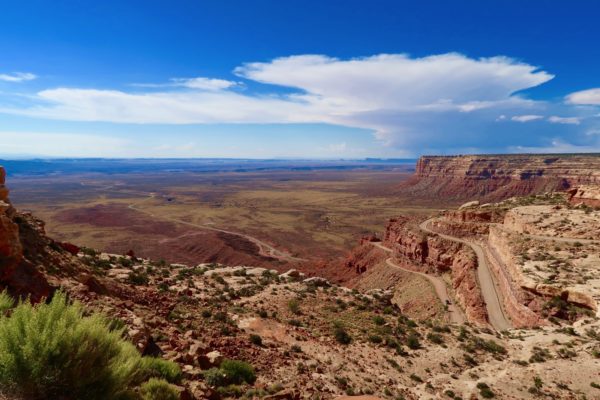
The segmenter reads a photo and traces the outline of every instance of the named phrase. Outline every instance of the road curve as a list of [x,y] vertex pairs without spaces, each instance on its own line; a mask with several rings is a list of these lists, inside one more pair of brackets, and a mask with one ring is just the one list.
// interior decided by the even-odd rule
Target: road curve
[[[153,217],[183,225],[189,226],[200,229],[214,231],[242,237],[256,244],[259,248],[259,253],[264,256],[275,258],[284,261],[306,261],[306,259],[295,257],[287,253],[277,249],[261,240],[252,236],[243,233],[222,229],[207,225],[197,224],[182,220],[170,217],[160,216],[138,207],[135,203],[128,204],[128,208],[145,214]],[[140,203],[156,197],[156,194],[148,194],[148,198],[141,201]]]
[[493,273],[490,268],[486,258],[482,247],[477,244],[467,241],[463,239],[440,233],[434,231],[428,226],[436,218],[432,218],[420,223],[419,228],[424,232],[436,235],[448,240],[464,244],[472,248],[476,255],[478,260],[477,274],[480,287],[486,305],[489,321],[491,326],[498,331],[510,329],[512,326],[503,309],[500,295],[495,283],[495,279]]
[[[439,277],[407,269],[393,262],[392,258],[386,259],[386,264],[391,267],[400,269],[406,272],[419,275],[427,279],[432,285],[438,297],[445,306],[446,304],[451,323],[461,324],[467,321],[466,320],[462,311],[451,299],[448,293],[446,283]],[[394,251],[378,242],[370,242],[375,246],[387,252],[391,253]]]

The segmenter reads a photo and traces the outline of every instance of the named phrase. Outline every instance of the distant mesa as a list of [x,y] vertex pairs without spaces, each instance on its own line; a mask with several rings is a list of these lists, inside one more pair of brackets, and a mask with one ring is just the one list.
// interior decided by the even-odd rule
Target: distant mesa
[[417,162],[415,174],[400,186],[400,192],[415,198],[429,199],[440,198],[456,202],[465,200],[496,201],[512,197],[556,191],[565,191],[583,185],[600,185],[600,154],[573,154],[533,155],[517,154],[515,155],[476,155],[454,156],[423,156]]

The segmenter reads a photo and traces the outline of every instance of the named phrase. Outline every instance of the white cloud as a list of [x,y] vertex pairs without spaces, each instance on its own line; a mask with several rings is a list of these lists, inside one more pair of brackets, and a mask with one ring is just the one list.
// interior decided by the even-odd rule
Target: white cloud
[[41,91],[37,95],[40,104],[24,109],[0,109],[4,112],[52,119],[82,121],[103,121],[123,123],[152,123],[175,124],[210,123],[259,123],[282,122],[314,122],[323,118],[312,115],[310,109],[299,102],[271,96],[267,97],[258,97],[248,96],[230,91],[205,91],[130,93],[114,90],[79,89],[60,88]]
[[[522,98],[514,93],[545,83],[552,79],[552,75],[533,66],[505,57],[473,59],[456,53],[414,58],[401,54],[383,54],[370,57],[342,60],[320,55],[306,55],[277,58],[270,62],[248,63],[235,69],[236,76],[275,87],[269,94],[233,90],[240,82],[202,77],[188,79],[176,78],[167,83],[146,85],[160,90],[130,91],[71,88],[56,88],[39,91],[28,107],[0,107],[0,112],[52,119],[146,124],[243,123],[328,123],[371,130],[384,143],[405,150],[442,142],[464,147],[469,143],[480,147],[482,124],[493,123],[500,113],[511,115],[522,112],[532,115],[540,109],[540,103]],[[282,94],[281,87],[292,88],[291,93]],[[180,87],[191,89],[182,91]],[[506,142],[510,136],[504,135]]]
[[173,78],[172,81],[177,85],[185,87],[194,89],[209,90],[221,90],[230,88],[237,85],[239,83],[232,81],[220,79],[215,79],[200,77],[195,78]]
[[454,109],[468,111],[491,106],[496,102],[505,100],[517,91],[539,85],[550,80],[553,76],[532,66],[504,57],[473,59],[454,53],[419,58],[413,58],[400,54],[387,54],[348,60],[341,60],[319,55],[308,55],[279,58],[267,63],[249,63],[237,68],[235,73],[245,78],[264,83],[295,88],[303,91],[293,97],[315,105],[340,112],[361,112],[377,110]]
[[413,59],[405,55],[381,55],[359,59],[343,60],[317,55],[297,56],[276,59],[268,63],[251,63],[235,69],[237,74],[251,80],[281,86],[298,88],[298,92],[285,96],[272,95],[256,96],[228,91],[236,82],[209,78],[175,79],[168,85],[210,89],[211,93],[184,93],[168,91],[141,93],[130,93],[112,90],[58,88],[38,92],[38,99],[44,103],[25,109],[11,111],[18,113],[50,118],[144,123],[265,122],[315,121],[330,122],[366,112],[435,111],[470,111],[488,108],[501,103],[526,101],[513,96],[515,92],[548,82],[553,76],[532,66],[504,57],[472,59],[459,54],[452,53]]
[[600,87],[591,89],[580,91],[569,94],[566,98],[567,103],[571,104],[580,105],[600,105]]
[[37,78],[36,74],[20,72],[14,72],[16,73],[8,74],[0,74],[0,81],[10,82],[14,82],[16,83],[20,82],[33,80]]
[[574,117],[566,117],[552,116],[548,118],[548,121],[552,123],[562,124],[566,124],[579,125],[581,122],[580,118]]
[[159,88],[182,87],[199,90],[215,91],[228,89],[242,84],[238,82],[226,80],[202,77],[196,77],[194,78],[171,78],[169,83],[137,83],[131,85],[136,87]]
[[520,115],[518,116],[514,116],[510,119],[513,121],[525,123],[525,122],[529,122],[541,119],[545,118],[544,117],[540,115]]

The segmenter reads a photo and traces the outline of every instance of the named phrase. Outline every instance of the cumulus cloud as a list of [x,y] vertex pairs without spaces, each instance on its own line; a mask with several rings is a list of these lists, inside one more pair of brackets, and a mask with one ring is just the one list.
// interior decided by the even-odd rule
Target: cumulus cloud
[[559,124],[564,124],[579,125],[581,122],[580,118],[576,117],[566,117],[552,116],[548,118],[548,122]]
[[600,105],[600,87],[591,89],[580,91],[569,94],[566,98],[567,103],[571,104],[580,105]]
[[386,54],[363,58],[344,60],[318,55],[308,55],[279,58],[267,63],[249,63],[235,69],[235,73],[242,77],[263,83],[294,88],[301,90],[294,98],[329,109],[334,108],[339,112],[353,113],[377,110],[440,110],[452,109],[467,111],[489,107],[496,102],[506,100],[517,91],[536,86],[551,80],[553,76],[532,66],[504,57],[473,59],[454,53],[418,58],[400,54]]
[[539,120],[544,118],[543,116],[539,115],[520,115],[518,116],[514,116],[510,119],[513,121],[525,123],[525,122],[529,122]]
[[[547,104],[526,99],[517,93],[550,81],[554,76],[534,66],[505,57],[471,58],[455,52],[418,58],[402,54],[386,54],[345,60],[319,55],[304,55],[278,58],[268,62],[257,62],[244,64],[235,69],[236,80],[215,79],[206,77],[172,79],[166,83],[138,85],[150,87],[154,90],[131,91],[58,87],[39,91],[27,107],[0,106],[0,112],[52,119],[147,124],[264,123],[325,123],[366,129],[374,133],[380,141],[403,152],[420,151],[427,146],[442,148],[457,147],[506,146],[523,142],[534,145],[535,136],[528,137],[516,128],[498,135],[498,115],[513,115],[512,120],[522,122],[532,121],[544,114],[564,112],[560,110],[549,111]],[[260,92],[234,90],[242,84],[238,79],[262,84]],[[548,121],[562,124],[575,123],[573,118],[553,117]]]
[[[368,112],[435,111],[453,110],[467,112],[491,107],[500,103],[526,101],[512,95],[518,91],[539,85],[553,78],[551,74],[505,57],[474,59],[458,54],[452,53],[420,58],[411,58],[405,55],[384,55],[348,60],[343,60],[317,55],[294,56],[276,59],[267,63],[249,63],[235,69],[235,73],[241,77],[266,84],[295,88],[296,92],[285,96],[240,94],[228,91],[236,82],[211,78],[173,79],[166,85],[203,89],[218,93],[183,94],[169,91],[145,93],[128,93],[123,91],[61,88],[41,91],[37,98],[47,103],[20,111],[28,114],[65,119],[88,119],[118,122],[137,122],[198,123],[218,121],[225,122],[259,122],[269,118],[272,122],[286,122],[298,120],[331,122],[345,116]],[[263,110],[268,116],[249,115],[249,111]],[[228,112],[215,112],[215,108],[225,108]],[[281,110],[271,110],[276,104]],[[290,116],[290,112],[303,114]]]
[[16,73],[6,74],[0,74],[0,81],[11,82],[17,83],[20,82],[33,80],[37,78],[36,74],[21,72],[14,72]]

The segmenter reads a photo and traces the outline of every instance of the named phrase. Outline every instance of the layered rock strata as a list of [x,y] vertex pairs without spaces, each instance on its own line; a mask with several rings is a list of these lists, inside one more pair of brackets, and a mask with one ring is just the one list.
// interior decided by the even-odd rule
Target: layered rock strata
[[583,155],[479,155],[457,156],[423,156],[418,160],[414,176],[400,187],[403,192],[419,198],[442,198],[452,202],[468,199],[488,200],[498,200],[516,196],[522,196],[547,192],[567,190],[580,185],[600,184],[600,155],[595,154]]
[[569,202],[574,205],[584,205],[596,208],[600,208],[600,186],[587,185],[583,185],[569,191]]
[[452,285],[456,298],[463,309],[469,321],[483,323],[487,321],[487,314],[485,304],[478,286],[476,274],[477,260],[475,255],[470,248],[461,244],[449,241],[437,236],[428,235],[423,232],[408,217],[401,217],[390,220],[386,228],[383,243],[394,251],[394,257],[400,263],[421,272],[434,273],[450,272]]

